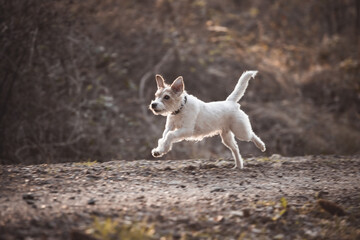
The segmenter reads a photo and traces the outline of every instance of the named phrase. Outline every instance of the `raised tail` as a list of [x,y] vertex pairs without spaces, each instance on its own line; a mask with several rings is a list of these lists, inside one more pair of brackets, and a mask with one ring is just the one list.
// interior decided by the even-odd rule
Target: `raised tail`
[[238,102],[242,97],[243,96],[248,85],[248,83],[252,76],[252,78],[254,78],[258,71],[245,71],[241,76],[235,88],[231,94],[227,97],[226,101],[231,101]]

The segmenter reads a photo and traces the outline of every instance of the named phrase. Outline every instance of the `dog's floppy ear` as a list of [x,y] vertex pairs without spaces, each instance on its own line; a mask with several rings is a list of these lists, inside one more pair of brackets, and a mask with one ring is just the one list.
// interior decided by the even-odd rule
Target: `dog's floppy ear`
[[173,83],[172,82],[171,87],[172,91],[176,93],[177,94],[181,94],[184,90],[184,85],[183,78],[184,77],[180,76],[179,77],[175,79]]
[[156,80],[158,89],[166,87],[165,86],[165,81],[163,77],[161,75],[157,74],[156,75]]

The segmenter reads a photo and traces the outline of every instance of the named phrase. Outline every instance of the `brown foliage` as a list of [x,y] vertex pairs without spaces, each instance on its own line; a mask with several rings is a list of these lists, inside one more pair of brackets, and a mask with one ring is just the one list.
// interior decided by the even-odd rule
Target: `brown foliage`
[[[259,69],[259,78],[252,82],[241,104],[250,115],[255,129],[268,145],[268,154],[279,153],[287,155],[330,153],[345,154],[357,153],[360,139],[359,112],[360,101],[359,68],[359,6],[358,1],[275,1],[173,1],[166,0],[148,1],[136,1],[92,0],[84,2],[69,1],[1,0],[0,53],[0,163],[34,163],[60,161],[74,161],[79,159],[142,158],[150,157],[150,150],[163,127],[163,121],[151,115],[146,107],[153,95],[155,85],[152,79],[155,73],[161,73],[170,81],[178,75],[183,75],[188,90],[204,100],[223,100],[232,89],[242,71],[248,69]],[[217,156],[225,151],[215,138],[202,147],[202,153],[194,145],[178,144],[168,158]],[[247,145],[242,147],[244,153],[258,153]]]

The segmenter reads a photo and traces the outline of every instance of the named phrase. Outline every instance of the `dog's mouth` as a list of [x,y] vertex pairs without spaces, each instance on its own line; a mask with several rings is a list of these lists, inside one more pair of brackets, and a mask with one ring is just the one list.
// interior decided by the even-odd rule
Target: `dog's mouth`
[[164,113],[165,115],[165,111],[164,110],[152,109],[151,109],[154,115],[161,115],[165,116]]
[[150,105],[149,108],[154,114],[160,114],[160,113],[164,111],[160,109],[158,109],[152,108]]

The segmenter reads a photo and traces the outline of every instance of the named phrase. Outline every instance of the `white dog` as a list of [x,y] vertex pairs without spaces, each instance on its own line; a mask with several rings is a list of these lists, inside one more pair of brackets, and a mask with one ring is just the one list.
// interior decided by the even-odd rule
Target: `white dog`
[[159,139],[157,148],[152,150],[153,157],[161,157],[172,149],[172,144],[184,140],[190,140],[199,141],[204,138],[220,134],[223,144],[230,149],[235,160],[235,168],[243,168],[243,162],[234,136],[240,140],[245,141],[251,141],[263,152],[266,150],[265,145],[261,139],[253,132],[248,116],[240,109],[240,105],[237,102],[241,99],[248,85],[249,80],[256,75],[257,71],[246,71],[241,76],[235,88],[225,101],[221,101],[205,103],[194,96],[187,93],[184,88],[183,78],[180,76],[170,85],[166,84],[162,76],[156,74],[156,80],[158,89],[155,95],[156,99],[152,101],[149,107],[155,115],[160,115],[167,116],[166,126],[161,139]]

